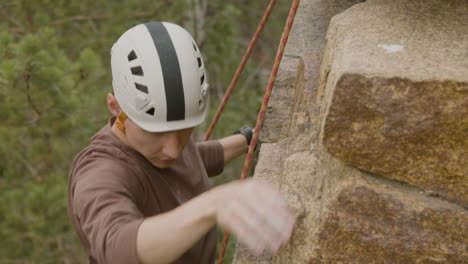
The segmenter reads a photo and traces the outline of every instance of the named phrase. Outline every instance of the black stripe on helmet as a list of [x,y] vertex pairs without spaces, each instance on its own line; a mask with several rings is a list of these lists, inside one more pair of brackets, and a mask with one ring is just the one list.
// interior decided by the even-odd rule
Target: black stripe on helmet
[[185,105],[184,92],[180,67],[176,51],[170,36],[162,22],[150,22],[145,24],[153,40],[155,46],[158,53],[162,70],[166,96],[167,114],[167,121],[185,120]]

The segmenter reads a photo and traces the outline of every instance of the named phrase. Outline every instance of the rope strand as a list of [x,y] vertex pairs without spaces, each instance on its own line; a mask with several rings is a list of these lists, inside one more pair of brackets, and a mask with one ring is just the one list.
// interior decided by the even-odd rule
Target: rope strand
[[[249,149],[240,178],[242,180],[246,178],[251,162],[257,141],[258,136],[262,126],[265,113],[277,75],[285,47],[289,37],[289,34],[291,30],[298,7],[300,0],[293,0],[293,1],[282,36],[273,67],[267,87],[265,93],[262,105],[258,116],[254,133],[250,144]],[[222,264],[224,257],[226,248],[229,238],[229,233],[225,232],[217,264]]]
[[209,139],[215,126],[217,123],[224,108],[232,93],[233,89],[237,82],[239,78],[241,73],[242,73],[246,63],[249,58],[252,51],[255,46],[260,34],[263,30],[264,26],[265,25],[274,6],[275,6],[276,0],[271,0],[257,28],[239,65],[229,85],[222,101],[219,106],[215,115],[207,131],[203,140],[205,141]]

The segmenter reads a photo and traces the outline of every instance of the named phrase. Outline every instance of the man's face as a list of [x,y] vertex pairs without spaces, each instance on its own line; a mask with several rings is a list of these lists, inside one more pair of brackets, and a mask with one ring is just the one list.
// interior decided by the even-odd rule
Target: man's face
[[125,132],[129,145],[141,154],[156,167],[161,168],[168,168],[180,155],[188,142],[193,131],[193,128],[189,128],[175,131],[165,132],[147,132],[141,128],[128,118],[125,122]]

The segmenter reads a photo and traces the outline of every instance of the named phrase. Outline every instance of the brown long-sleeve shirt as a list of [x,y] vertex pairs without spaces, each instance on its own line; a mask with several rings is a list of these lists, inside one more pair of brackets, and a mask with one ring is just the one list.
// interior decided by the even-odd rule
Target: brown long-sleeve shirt
[[[191,139],[180,156],[170,168],[164,169],[156,168],[139,153],[121,142],[111,131],[111,126],[114,120],[112,120],[91,139],[91,144],[79,153],[74,161],[69,175],[68,212],[71,221],[79,236],[91,263],[110,263],[114,264],[123,263],[127,264],[138,263],[136,248],[137,231],[144,218],[166,212],[173,209],[192,198],[204,192],[210,188],[207,176],[213,176],[221,173],[224,167],[224,156],[221,144],[216,141],[211,141],[197,144]],[[214,228],[174,263],[181,264],[191,264],[196,263],[213,264],[216,245],[216,232]]]

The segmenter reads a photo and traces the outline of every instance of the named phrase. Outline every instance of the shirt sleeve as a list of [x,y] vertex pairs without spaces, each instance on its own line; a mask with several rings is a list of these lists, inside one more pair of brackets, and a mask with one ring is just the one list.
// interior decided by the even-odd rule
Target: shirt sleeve
[[144,218],[136,206],[135,199],[130,184],[125,181],[124,177],[129,177],[133,175],[124,175],[125,171],[118,171],[114,168],[106,168],[108,169],[91,170],[84,175],[82,175],[76,183],[73,194],[73,200],[76,216],[89,245],[91,257],[95,259],[98,263],[118,263],[135,264],[139,263],[136,247],[136,242],[138,229]]
[[207,173],[209,177],[217,176],[223,171],[224,167],[224,151],[222,145],[216,140],[209,140],[211,141],[200,142],[196,144],[196,146],[199,152]]

